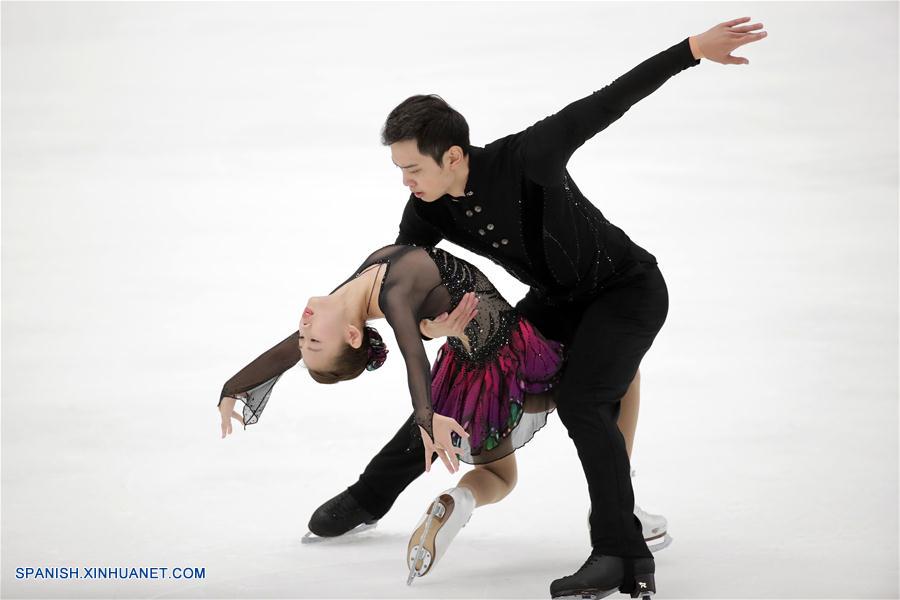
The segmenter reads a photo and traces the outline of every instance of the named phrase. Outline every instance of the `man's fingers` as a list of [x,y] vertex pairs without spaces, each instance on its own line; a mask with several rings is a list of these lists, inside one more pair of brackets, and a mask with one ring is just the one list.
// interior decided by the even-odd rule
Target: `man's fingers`
[[748,17],[743,17],[728,21],[721,24],[727,27],[730,27],[737,24],[748,21],[752,17],[746,16]]
[[734,41],[736,42],[735,48],[758,40],[766,37],[767,32],[761,32],[759,33],[748,34]]
[[462,300],[460,304],[460,308],[465,309],[459,312],[467,312],[477,301],[477,296],[472,292],[468,292]]
[[458,304],[447,317],[446,327],[445,331],[452,332],[450,335],[464,333],[466,327],[476,314],[475,309],[478,303],[479,299],[474,292],[467,292],[463,296]]
[[733,33],[746,33],[763,27],[763,23],[756,23],[756,24],[733,28],[730,31]]
[[463,302],[461,302],[460,307],[465,309],[464,311],[460,311],[454,322],[454,327],[462,329],[469,323],[477,312],[477,305],[479,300],[473,292],[469,299]]
[[447,326],[452,330],[457,329],[461,320],[465,317],[466,312],[462,303],[454,310],[452,316],[448,319]]

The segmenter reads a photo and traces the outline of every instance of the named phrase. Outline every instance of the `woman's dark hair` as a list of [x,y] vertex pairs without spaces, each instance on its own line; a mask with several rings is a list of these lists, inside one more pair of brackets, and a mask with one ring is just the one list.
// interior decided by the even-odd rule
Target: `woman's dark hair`
[[375,328],[366,325],[363,329],[363,339],[359,348],[355,348],[347,343],[336,359],[333,370],[329,371],[320,371],[309,369],[310,376],[318,383],[331,384],[356,378],[365,370],[375,370],[383,364],[386,358],[387,350],[379,334]]
[[442,165],[443,154],[452,146],[459,145],[467,156],[469,149],[469,127],[464,117],[437,95],[416,95],[407,99],[390,112],[382,130],[382,144],[387,145],[406,140],[416,140],[418,150],[421,154],[432,157],[438,165]]

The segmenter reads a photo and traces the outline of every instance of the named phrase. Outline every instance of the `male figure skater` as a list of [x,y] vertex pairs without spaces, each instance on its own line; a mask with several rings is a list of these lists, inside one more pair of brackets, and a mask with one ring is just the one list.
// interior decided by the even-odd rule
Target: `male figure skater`
[[[518,133],[498,139],[482,148],[470,145],[467,121],[438,96],[413,96],[396,107],[387,118],[382,138],[411,193],[403,213],[397,243],[433,246],[443,238],[494,261],[531,288],[516,308],[546,336],[567,345],[567,365],[555,397],[559,415],[576,447],[587,479],[591,501],[590,530],[592,553],[577,573],[551,582],[551,597],[590,594],[602,597],[616,590],[638,597],[655,593],[654,562],[635,514],[629,462],[623,437],[616,423],[621,401],[669,311],[667,288],[653,255],[635,243],[584,197],[565,168],[574,151],[674,75],[706,59],[723,64],[750,64],[746,58],[729,55],[737,47],[762,39],[761,24],[743,25],[749,16],[721,23],[698,36],[691,36],[648,59],[603,88]],[[413,450],[410,424],[405,421],[391,441],[374,457],[356,483],[318,509],[310,521],[310,530],[320,535],[336,536],[384,515],[404,488],[425,470],[421,453]],[[458,465],[453,449],[437,447],[437,454],[448,464]]]

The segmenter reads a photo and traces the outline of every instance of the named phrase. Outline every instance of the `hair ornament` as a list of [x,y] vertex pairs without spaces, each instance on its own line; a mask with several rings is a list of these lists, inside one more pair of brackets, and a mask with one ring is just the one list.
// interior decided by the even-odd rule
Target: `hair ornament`
[[369,326],[365,326],[365,330],[368,335],[369,344],[368,347],[368,361],[366,366],[366,370],[373,371],[381,367],[385,361],[388,351],[383,339],[375,328]]

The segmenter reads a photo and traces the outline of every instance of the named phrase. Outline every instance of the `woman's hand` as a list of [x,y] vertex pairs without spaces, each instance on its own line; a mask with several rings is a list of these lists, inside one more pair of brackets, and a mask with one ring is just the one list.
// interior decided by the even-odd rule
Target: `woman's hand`
[[449,314],[445,312],[434,319],[423,319],[420,323],[420,332],[431,339],[450,336],[465,339],[465,328],[478,312],[476,308],[479,300],[473,291],[464,295],[458,305]]
[[762,23],[752,25],[736,26],[750,20],[750,17],[743,17],[718,24],[700,35],[689,37],[689,42],[694,58],[705,58],[722,64],[749,64],[749,60],[743,57],[735,57],[729,53],[740,46],[763,39],[768,33],[764,31],[755,33],[751,31],[764,27]]
[[469,434],[454,419],[435,413],[432,420],[432,427],[435,437],[433,442],[425,430],[420,426],[421,435],[425,449],[425,459],[426,471],[430,471],[432,454],[436,452],[451,474],[457,472],[459,468],[458,449],[453,446],[450,432],[455,432],[462,437],[468,438]]
[[218,408],[221,416],[221,422],[222,438],[226,438],[226,434],[232,434],[232,428],[231,419],[233,418],[243,425],[243,419],[241,415],[234,410],[237,399],[229,396],[222,398]]

